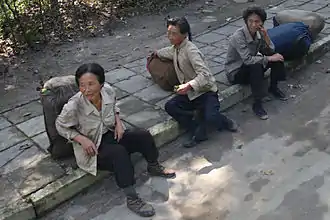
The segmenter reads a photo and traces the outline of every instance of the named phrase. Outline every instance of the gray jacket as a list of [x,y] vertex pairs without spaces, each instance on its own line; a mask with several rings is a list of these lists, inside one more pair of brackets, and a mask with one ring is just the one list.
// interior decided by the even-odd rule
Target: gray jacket
[[230,37],[229,41],[229,45],[227,53],[227,56],[225,64],[225,69],[228,80],[232,83],[234,79],[235,75],[239,70],[243,64],[246,65],[250,65],[258,63],[263,64],[265,68],[268,63],[267,56],[274,54],[274,45],[272,41],[270,46],[267,45],[263,35],[257,32],[256,37],[253,39],[246,25],[240,28]]

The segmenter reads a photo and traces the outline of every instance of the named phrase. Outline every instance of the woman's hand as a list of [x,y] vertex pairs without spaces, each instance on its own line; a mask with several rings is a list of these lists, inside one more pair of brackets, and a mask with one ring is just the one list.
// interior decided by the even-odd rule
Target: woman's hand
[[186,95],[189,90],[191,89],[191,85],[188,83],[184,83],[186,84],[179,85],[178,90],[177,88],[176,93],[180,94],[181,95]]
[[95,144],[88,138],[82,135],[79,135],[73,139],[80,144],[83,148],[86,154],[86,155],[90,156],[94,156],[97,155],[97,149]]
[[124,133],[125,132],[120,119],[118,119],[117,121],[116,119],[116,124],[114,133],[115,137],[114,135],[115,141],[116,139],[118,143],[122,138]]

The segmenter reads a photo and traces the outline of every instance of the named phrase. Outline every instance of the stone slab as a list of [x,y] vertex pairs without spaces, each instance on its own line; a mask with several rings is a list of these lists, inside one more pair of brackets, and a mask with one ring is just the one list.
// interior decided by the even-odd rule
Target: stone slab
[[220,54],[219,56],[215,56],[212,60],[213,61],[224,65],[226,60],[227,59],[223,58]]
[[142,90],[133,95],[149,103],[154,104],[160,100],[171,95],[173,93],[165,91],[162,89],[156,84],[153,85]]
[[217,82],[218,91],[220,92],[226,90],[229,86],[222,83]]
[[17,144],[17,150],[23,150],[14,158],[16,159],[12,160],[1,168],[1,175],[6,175],[18,169],[22,169],[32,167],[36,165],[43,159],[47,157],[45,153],[40,151],[31,141],[27,140],[27,141],[23,142],[23,144]]
[[0,208],[0,220],[32,220],[36,219],[36,214],[34,208],[32,204],[27,202],[24,200],[20,200],[13,203],[9,204],[2,208]]
[[116,69],[109,72],[105,73],[105,81],[110,83],[113,84],[114,84],[121,81],[128,79],[133,76],[137,74],[136,73],[129,70],[125,68],[118,68],[120,69]]
[[327,8],[324,8],[320,10],[317,11],[317,13],[321,14],[325,19],[329,19],[330,17],[330,7],[325,7]]
[[13,126],[0,130],[0,151],[2,151],[16,144],[25,140],[26,140],[26,138],[23,133]]
[[64,170],[54,161],[44,153],[39,150],[36,146],[31,146],[33,147],[27,149],[4,167],[4,176],[17,188],[21,195],[26,196],[64,175]]
[[32,205],[27,203],[21,196],[19,193],[7,179],[3,177],[0,177],[0,220],[30,220],[35,219],[36,216]]
[[50,145],[50,143],[46,132],[44,132],[40,134],[32,138],[32,139],[38,146],[39,147],[45,151],[48,154],[47,149]]
[[9,204],[16,202],[22,199],[21,195],[19,193],[7,179],[3,177],[0,177],[0,208],[2,208]]
[[117,87],[129,93],[134,93],[147,87],[151,86],[153,83],[152,81],[142,76],[138,75],[136,76],[134,76],[128,79],[115,84],[116,86]]
[[124,119],[130,115],[142,111],[147,108],[151,108],[153,107],[149,104],[133,96],[129,96],[119,101],[118,100],[118,105],[121,110],[121,118]]
[[[273,7],[267,10],[267,15],[268,13],[272,14],[276,14],[281,11],[287,9],[286,7],[282,5],[278,5],[278,6]],[[297,8],[295,9],[300,9],[298,8]]]
[[25,134],[29,137],[32,137],[45,131],[44,118],[44,116],[42,115],[30,119],[22,123],[16,125],[18,129],[19,129]]
[[226,36],[230,36],[239,28],[236,26],[230,25],[226,25],[226,26],[219,28],[213,31],[214,32],[218,34],[224,35]]
[[290,0],[288,1],[287,1],[281,4],[283,7],[291,9],[301,5],[305,3],[303,2],[294,0]]
[[209,32],[209,33],[201,35],[194,40],[197,41],[201,43],[210,44],[220,41],[226,38],[226,36],[218,34],[213,32]]
[[164,110],[165,110],[165,106],[166,102],[170,100],[171,99],[177,95],[175,94],[173,94],[161,100],[155,104],[157,106]]
[[11,123],[3,117],[0,116],[0,130],[8,127],[11,126]]
[[209,54],[213,51],[217,50],[218,48],[214,46],[210,45],[207,46],[199,49],[205,56]]
[[222,72],[216,75],[215,76],[216,81],[217,81],[228,86],[232,85],[231,84],[228,80],[226,75],[225,72]]
[[124,65],[125,68],[130,68],[142,66],[144,65],[145,67],[147,60],[146,58],[141,58],[143,59],[139,59]]
[[126,92],[114,86],[113,87],[115,90],[117,100],[119,100],[128,96],[129,96],[129,93]]
[[224,71],[224,65],[213,61],[208,61],[208,65],[210,69],[213,74],[214,75],[215,75],[223,71]]
[[13,160],[15,160],[17,156],[21,154],[25,149],[32,147],[32,142],[28,140],[21,142],[5,150],[0,152],[0,175],[1,175],[3,170],[5,169],[4,166]]
[[129,68],[131,70],[139,75],[140,75],[150,80],[152,80],[152,78],[146,67],[146,63],[145,65],[138,66]]
[[323,2],[322,6],[321,4],[314,4],[309,3],[302,5],[298,7],[297,8],[297,9],[309,11],[313,11],[314,12],[319,10],[326,6]]
[[[307,3],[314,4],[326,5],[326,1],[322,0],[313,0]],[[329,1],[328,4],[329,6]]]
[[245,25],[244,20],[241,18],[235,21],[230,23],[231,26],[235,26],[239,28]]
[[146,108],[144,110],[131,115],[125,118],[124,120],[131,124],[133,124],[138,127],[141,128],[147,129],[157,124],[165,121],[169,119],[170,118],[168,114],[165,111],[161,110],[157,110],[153,108]]
[[38,216],[42,215],[46,212],[52,209],[61,203],[67,200],[93,184],[97,181],[106,177],[109,174],[106,172],[99,172],[97,176],[95,177],[79,169],[73,170],[69,174],[62,177],[51,183],[50,183],[43,188],[33,193],[27,198],[31,201]]
[[[213,44],[213,46],[215,46],[220,49],[218,50],[223,52],[219,53],[215,54],[215,55],[227,53],[228,48],[229,44],[229,40],[227,39],[223,39],[225,40],[222,40]],[[211,53],[212,55],[212,52]]]
[[38,116],[42,115],[43,113],[42,105],[36,101],[32,101],[34,102],[29,103],[18,108],[16,108],[10,111],[3,114],[8,120],[15,124],[23,122],[32,118]]

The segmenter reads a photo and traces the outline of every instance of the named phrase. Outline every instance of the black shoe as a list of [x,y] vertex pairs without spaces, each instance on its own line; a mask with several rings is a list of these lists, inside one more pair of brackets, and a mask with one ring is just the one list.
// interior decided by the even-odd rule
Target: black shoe
[[288,99],[284,93],[278,88],[269,88],[269,90],[268,90],[270,94],[271,94],[276,98],[281,100],[284,101],[288,100]]
[[261,119],[263,120],[267,120],[268,119],[268,115],[266,111],[264,109],[260,103],[254,103],[252,107],[252,109],[256,116],[257,116]]
[[238,127],[237,123],[233,120],[227,117],[226,118],[224,122],[225,126],[225,130],[226,128],[227,130],[232,132],[236,132],[238,131]]
[[188,148],[192,148],[196,146],[200,143],[206,140],[207,140],[207,138],[199,139],[196,138],[196,136],[193,136],[193,137],[182,145],[183,147]]
[[166,168],[158,163],[154,164],[148,164],[147,170],[150,176],[154,176],[166,178],[174,178],[176,175],[176,173],[172,170]]
[[137,197],[127,197],[127,207],[133,212],[142,217],[151,217],[155,215],[155,211],[153,207],[140,198],[141,197],[135,196]]

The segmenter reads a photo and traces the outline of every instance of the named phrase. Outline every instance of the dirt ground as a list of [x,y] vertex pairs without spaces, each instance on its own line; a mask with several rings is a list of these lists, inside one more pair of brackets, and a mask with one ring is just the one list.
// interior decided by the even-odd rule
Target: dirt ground
[[72,74],[79,65],[85,62],[90,62],[94,61],[99,63],[108,71],[119,66],[144,57],[151,51],[164,46],[168,44],[165,34],[166,30],[165,25],[165,18],[168,16],[187,16],[192,27],[193,35],[201,33],[208,29],[218,27],[223,24],[228,20],[241,15],[243,9],[252,4],[257,4],[266,7],[282,2],[278,0],[256,0],[252,2],[241,4],[237,4],[230,0],[219,0],[207,1],[197,0],[184,8],[183,8],[164,13],[145,16],[136,16],[116,24],[112,27],[114,31],[111,36],[107,35],[100,37],[84,39],[68,43],[58,46],[50,46],[37,51],[30,51],[20,55],[10,67],[8,73],[0,76],[0,112],[8,110],[16,106],[38,98],[38,93],[35,88],[39,85],[40,79],[47,79],[51,76],[56,76]]

